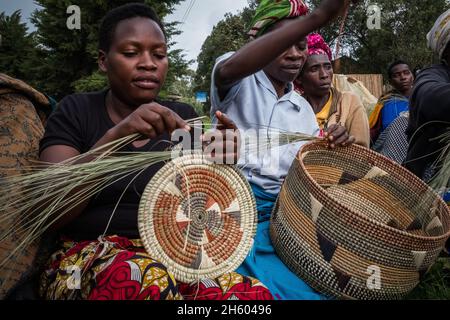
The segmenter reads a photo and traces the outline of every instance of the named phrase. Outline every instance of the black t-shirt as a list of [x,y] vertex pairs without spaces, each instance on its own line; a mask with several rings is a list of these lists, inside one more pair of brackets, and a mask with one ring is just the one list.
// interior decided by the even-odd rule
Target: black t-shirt
[[[65,145],[75,148],[81,153],[89,151],[106,132],[115,125],[106,110],[105,101],[107,90],[100,92],[70,95],[64,98],[47,122],[44,136],[40,143],[40,152],[52,145]],[[92,240],[103,234],[116,204],[126,187],[135,175],[131,175],[120,180],[105,189],[93,197],[84,211],[60,232],[75,240]],[[107,233],[133,238],[139,238],[137,219],[140,197],[147,184],[153,176],[164,164],[160,163],[150,167],[144,172],[129,186],[119,204]],[[130,144],[121,151],[163,151],[170,147],[170,135],[166,133],[150,141],[144,147],[136,148]],[[157,101],[162,105],[172,110],[184,119],[190,119],[198,117],[195,111],[190,105],[175,102]]]

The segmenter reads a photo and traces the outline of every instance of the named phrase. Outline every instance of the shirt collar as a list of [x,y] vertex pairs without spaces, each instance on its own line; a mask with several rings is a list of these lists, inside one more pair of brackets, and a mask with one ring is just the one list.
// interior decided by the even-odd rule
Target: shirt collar
[[263,70],[261,70],[255,74],[257,81],[271,93],[279,102],[284,101],[290,101],[293,105],[296,110],[300,112],[301,106],[304,102],[301,100],[305,100],[296,92],[295,92],[293,83],[288,83],[288,92],[283,96],[279,99],[275,89],[272,83],[268,77]]

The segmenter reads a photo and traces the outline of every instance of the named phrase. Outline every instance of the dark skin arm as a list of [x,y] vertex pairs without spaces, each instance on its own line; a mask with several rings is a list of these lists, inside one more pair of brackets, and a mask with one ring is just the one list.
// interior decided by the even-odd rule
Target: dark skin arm
[[298,18],[288,22],[282,27],[266,34],[257,39],[248,43],[228,59],[222,62],[216,69],[214,79],[219,92],[219,96],[223,99],[234,84],[240,80],[262,69],[293,45],[305,38],[308,34],[324,25],[340,14],[348,4],[350,0],[324,0],[318,8],[308,16]]
[[[204,143],[204,151],[209,159],[217,163],[218,162],[222,164],[235,164],[239,158],[240,140],[239,130],[234,122],[225,114],[219,111],[216,111],[215,115],[218,121],[216,128],[205,133],[201,138]],[[217,139],[212,138],[218,133],[221,138]]]
[[[92,147],[92,150],[102,146],[117,139],[137,133],[143,135],[144,139],[152,139],[167,131],[170,133],[176,129],[183,129],[188,130],[190,129],[186,122],[171,110],[156,103],[149,103],[141,106],[111,129],[107,131],[103,137]],[[41,151],[40,160],[46,163],[59,163],[63,161],[80,155],[79,151],[72,147],[61,145],[53,145]],[[89,203],[89,198],[68,212],[53,225],[51,226],[50,231],[56,231],[63,227],[80,215]],[[86,156],[76,163],[86,163],[94,160],[94,156]],[[82,187],[72,191],[71,195],[81,191]]]

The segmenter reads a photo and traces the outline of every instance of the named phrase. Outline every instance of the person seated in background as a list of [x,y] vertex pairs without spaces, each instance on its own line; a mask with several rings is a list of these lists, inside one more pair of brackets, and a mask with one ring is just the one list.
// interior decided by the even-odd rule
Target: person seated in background
[[408,64],[402,60],[397,60],[388,67],[389,82],[393,89],[382,96],[369,117],[370,133],[371,143],[374,144],[382,132],[403,112],[409,111],[409,98],[412,92],[414,77]]
[[[270,129],[301,133],[317,137],[319,130],[315,115],[307,101],[294,90],[293,82],[297,77],[307,58],[307,35],[330,21],[342,11],[348,1],[334,0],[323,0],[319,7],[309,15],[307,6],[300,0],[262,0],[256,10],[249,34],[254,39],[234,53],[229,53],[217,58],[212,74],[211,93],[211,115],[216,123],[215,115],[217,111],[225,112],[236,124],[241,132],[256,130],[264,130],[264,136],[272,138]],[[313,290],[284,264],[277,255],[270,240],[269,233],[270,216],[282,184],[302,144],[302,142],[270,148],[258,155],[241,153],[239,164],[243,166],[242,172],[249,182],[255,195],[258,212],[258,225],[253,248],[251,253],[236,272],[260,279],[269,289],[276,299],[320,299],[324,297]],[[329,127],[325,135],[331,148],[352,144],[352,139],[343,126]]]
[[[164,265],[154,260],[145,250],[138,231],[138,209],[141,195],[150,179],[162,167],[162,163],[149,167],[137,177],[130,175],[113,182],[100,192],[79,204],[52,225],[52,229],[61,236],[59,250],[53,254],[41,278],[40,294],[43,299],[78,299],[101,300],[193,299],[198,296],[204,299],[272,299],[270,292],[256,279],[234,273],[225,274],[215,279],[209,279],[191,285],[178,283]],[[161,88],[164,84],[168,69],[168,58],[166,38],[162,24],[155,12],[146,4],[130,3],[109,11],[102,21],[99,32],[99,50],[98,63],[101,70],[106,73],[110,87],[104,91],[69,95],[64,98],[47,122],[44,136],[40,143],[40,160],[46,163],[59,163],[121,138],[137,133],[141,134],[143,138],[123,147],[124,152],[164,151],[170,146],[170,133],[177,129],[190,130],[186,120],[198,117],[192,107],[183,103],[156,102]],[[75,265],[82,270],[81,288],[74,290],[68,289],[67,282],[71,275],[66,269]],[[224,114],[219,113],[215,115],[224,129],[236,129]],[[79,161],[86,162],[94,160],[92,156],[86,156]],[[117,203],[114,218],[108,224]],[[100,252],[96,251],[100,244],[104,249]]]
[[330,48],[320,34],[310,34],[308,37],[308,57],[305,64],[296,81],[296,86],[312,107],[322,134],[331,127],[337,124],[346,128],[354,143],[365,147],[369,147],[370,140],[369,133],[369,124],[365,109],[359,97],[351,92],[341,92],[332,86],[333,77],[332,56]]

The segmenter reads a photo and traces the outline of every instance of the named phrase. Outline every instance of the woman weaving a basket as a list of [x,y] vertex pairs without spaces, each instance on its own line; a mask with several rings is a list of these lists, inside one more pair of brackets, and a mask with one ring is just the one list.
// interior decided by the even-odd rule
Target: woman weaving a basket
[[[211,114],[214,119],[214,113],[218,110],[226,113],[234,121],[241,131],[265,128],[281,128],[293,132],[299,132],[313,136],[317,136],[319,132],[315,116],[309,103],[293,90],[293,83],[305,62],[307,55],[306,36],[338,15],[348,1],[332,0],[323,1],[320,7],[307,16],[308,9],[302,0],[289,1],[262,0],[257,10],[249,34],[255,39],[235,53],[230,53],[218,58],[213,73],[211,92],[212,107]],[[284,265],[277,256],[270,241],[268,233],[270,215],[282,183],[301,145],[297,143],[270,150],[268,158],[259,157],[256,163],[242,163],[244,167],[243,172],[250,184],[256,197],[259,219],[255,243],[251,253],[237,271],[243,274],[264,278],[263,282],[269,289],[276,299],[321,299],[320,295],[315,292]],[[335,125],[328,128],[327,136],[331,147],[351,144],[353,140],[342,126]],[[269,158],[267,167],[262,163]]]
[[[146,5],[133,3],[116,8],[107,14],[101,24],[99,35],[99,66],[108,76],[110,89],[101,92],[71,95],[64,99],[49,120],[40,147],[40,160],[49,163],[59,163],[117,139],[136,133],[142,134],[145,138],[125,147],[126,152],[165,150],[169,145],[170,133],[176,129],[189,129],[185,120],[197,117],[193,108],[187,105],[176,103],[162,105],[155,102],[167,74],[168,64],[166,40],[161,23],[152,9]],[[154,260],[145,251],[139,236],[137,218],[139,199],[146,184],[161,166],[150,166],[128,189],[131,176],[121,179],[71,210],[64,218],[58,221],[55,229],[65,236],[58,252],[53,255],[51,261],[41,279],[40,294],[44,299],[179,299],[183,298],[216,299],[271,299],[271,294],[258,280],[234,273],[226,274],[215,279],[208,279],[208,287],[203,283],[191,285],[177,283],[172,275],[166,270],[166,266]],[[75,266],[82,271],[81,287],[73,290],[67,286],[70,275],[67,269]],[[234,129],[234,125],[223,115],[218,112],[217,116],[226,129]],[[106,234],[105,228],[117,202],[120,202]],[[85,163],[92,160],[91,156],[82,158]],[[121,199],[121,193],[126,191]]]

